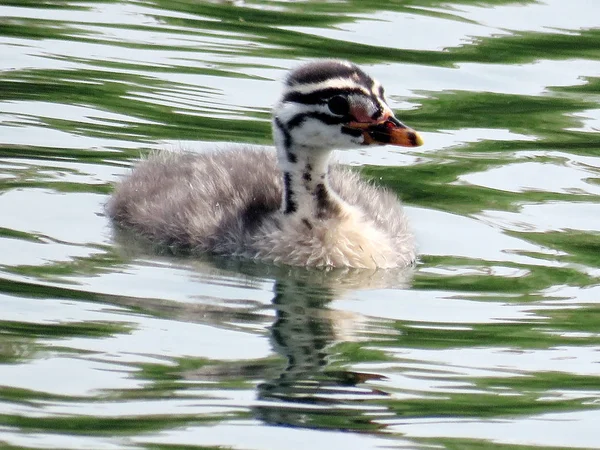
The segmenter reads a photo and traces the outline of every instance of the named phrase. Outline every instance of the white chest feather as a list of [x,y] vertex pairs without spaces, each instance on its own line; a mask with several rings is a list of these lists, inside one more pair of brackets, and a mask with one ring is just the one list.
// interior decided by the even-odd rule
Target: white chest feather
[[255,246],[256,252],[253,256],[262,259],[267,259],[277,263],[294,265],[366,268],[391,268],[399,265],[393,238],[374,227],[371,222],[363,220],[358,214],[348,214],[343,217],[314,221],[297,217],[283,219],[280,228],[272,230],[258,240]]

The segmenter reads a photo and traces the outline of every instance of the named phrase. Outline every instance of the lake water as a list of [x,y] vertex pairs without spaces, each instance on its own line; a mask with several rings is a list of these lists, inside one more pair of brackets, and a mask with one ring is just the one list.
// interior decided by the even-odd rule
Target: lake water
[[[59,1],[3,0],[0,9],[0,447],[15,449],[187,449],[191,448],[278,449],[600,449],[600,3],[593,0],[502,1],[488,0],[385,2],[356,0],[295,2],[279,0],[217,1]],[[185,259],[156,254],[114,235],[103,208],[114,183],[143,155],[160,147],[205,151],[215,142],[271,144],[269,116],[285,72],[305,60],[321,57],[349,58],[380,79],[399,118],[421,132],[426,144],[417,149],[381,148],[338,152],[338,159],[401,195],[419,242],[421,258],[415,271],[312,271],[221,259]]]

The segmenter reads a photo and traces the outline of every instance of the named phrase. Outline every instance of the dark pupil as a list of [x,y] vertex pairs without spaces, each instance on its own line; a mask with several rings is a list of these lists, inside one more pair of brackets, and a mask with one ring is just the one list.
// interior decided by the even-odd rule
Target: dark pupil
[[336,95],[328,100],[328,106],[330,110],[333,114],[340,115],[346,115],[349,111],[349,105],[348,101],[345,97],[340,95]]

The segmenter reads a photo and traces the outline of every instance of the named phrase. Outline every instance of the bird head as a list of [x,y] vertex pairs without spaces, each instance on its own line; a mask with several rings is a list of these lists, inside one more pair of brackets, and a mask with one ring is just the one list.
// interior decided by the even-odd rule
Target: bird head
[[285,81],[283,93],[274,110],[274,133],[276,141],[287,150],[296,147],[305,147],[326,150],[376,144],[386,144],[410,147],[422,145],[423,141],[417,133],[400,122],[386,102],[383,87],[354,64],[346,61],[332,60],[322,60],[303,65],[291,72]]

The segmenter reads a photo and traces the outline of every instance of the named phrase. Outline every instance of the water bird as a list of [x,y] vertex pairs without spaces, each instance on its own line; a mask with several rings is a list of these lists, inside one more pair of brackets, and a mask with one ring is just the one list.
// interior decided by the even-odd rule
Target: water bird
[[251,146],[198,153],[182,151],[160,151],[140,162],[128,176],[118,183],[107,205],[108,214],[116,225],[174,252],[205,253],[257,259],[278,264],[321,267],[386,268],[409,266],[416,260],[415,244],[400,202],[394,193],[361,179],[357,172],[329,162],[332,150],[382,144],[412,147],[422,145],[421,137],[397,119],[385,99],[384,88],[355,64],[341,60],[318,60],[302,64],[289,73],[284,82],[282,95],[273,110],[272,125],[276,152]]

